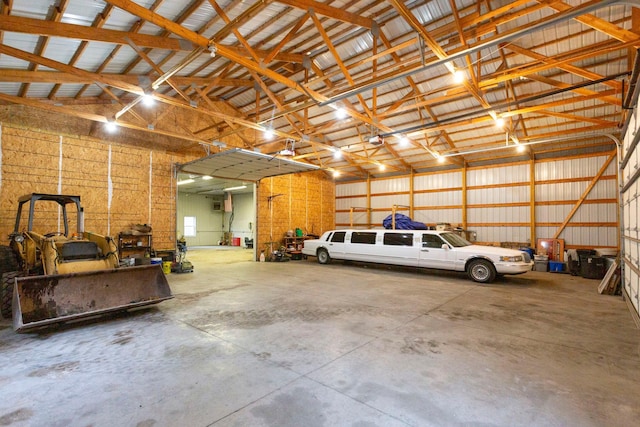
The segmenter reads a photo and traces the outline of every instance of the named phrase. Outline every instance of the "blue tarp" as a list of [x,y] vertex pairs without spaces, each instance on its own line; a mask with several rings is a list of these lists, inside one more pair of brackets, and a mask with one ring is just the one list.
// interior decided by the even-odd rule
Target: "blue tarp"
[[[396,229],[413,230],[425,230],[429,228],[423,223],[411,220],[411,218],[405,215],[396,213],[395,216],[395,225]],[[388,215],[383,221],[383,225],[385,229],[392,229],[392,215]]]

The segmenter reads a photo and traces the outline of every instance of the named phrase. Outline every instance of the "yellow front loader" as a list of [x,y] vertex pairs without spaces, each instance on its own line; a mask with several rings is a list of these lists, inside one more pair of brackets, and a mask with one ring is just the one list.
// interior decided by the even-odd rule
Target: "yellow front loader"
[[[116,244],[111,237],[83,231],[83,210],[80,203],[80,196],[57,195],[33,193],[19,198],[15,227],[8,246],[0,246],[0,259],[2,313],[4,317],[13,317],[14,330],[21,332],[47,325],[75,320],[157,303],[172,298],[171,290],[160,265],[129,267],[120,267]],[[43,234],[34,230],[34,224],[43,227],[52,227],[59,222],[59,216],[65,229]],[[69,223],[73,216],[76,221],[75,231],[70,232]],[[27,220],[26,227],[20,223],[24,214]],[[28,205],[28,214],[23,208]]]

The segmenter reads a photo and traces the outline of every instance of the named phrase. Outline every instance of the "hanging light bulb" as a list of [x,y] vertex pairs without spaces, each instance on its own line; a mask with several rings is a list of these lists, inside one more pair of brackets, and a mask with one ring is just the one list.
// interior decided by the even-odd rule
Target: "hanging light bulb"
[[117,124],[113,121],[108,121],[105,126],[106,130],[110,133],[114,133],[117,129]]
[[453,73],[453,79],[454,83],[459,84],[463,83],[466,79],[466,75],[464,71],[462,70],[455,70]]
[[144,94],[143,97],[142,101],[145,106],[149,107],[154,105],[155,101],[152,95],[150,94]]

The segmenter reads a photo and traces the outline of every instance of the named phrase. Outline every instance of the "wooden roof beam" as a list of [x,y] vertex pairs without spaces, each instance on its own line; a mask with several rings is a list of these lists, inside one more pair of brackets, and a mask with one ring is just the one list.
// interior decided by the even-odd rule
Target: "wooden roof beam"
[[[628,31],[602,19],[598,18],[591,14],[586,14],[573,18],[577,21],[624,43],[632,42],[636,48],[640,47],[640,37],[632,31]],[[572,8],[573,7],[559,0],[536,0],[540,3],[559,12],[563,12]]]
[[124,45],[128,44],[127,39],[131,40],[137,45],[142,47],[178,51],[193,50],[193,44],[187,41],[173,38],[153,36],[139,33],[98,28],[29,18],[12,16],[4,16],[0,21],[0,31],[4,31],[55,37],[68,38],[79,40],[100,42]]
[[330,6],[326,4],[310,0],[275,0],[279,3],[288,5],[295,8],[307,11],[311,10],[321,15],[341,21],[348,24],[351,24],[370,29],[377,25],[374,20],[355,14],[347,12],[342,9]]
[[[98,73],[86,72],[87,74],[80,76],[65,72],[51,71],[33,71],[9,69],[3,69],[0,81],[7,82],[21,82],[63,84],[91,84],[97,80]],[[253,87],[253,82],[249,80],[230,78],[190,77],[173,76],[172,79],[176,84],[183,86],[188,86],[194,84],[199,86],[208,85],[215,81],[215,85],[219,86],[240,87]],[[98,75],[111,79],[118,80],[133,85],[138,84],[142,75],[125,75],[105,73],[101,73]]]
[[128,92],[135,93],[143,96],[144,92],[139,86],[127,83],[118,78],[108,77],[100,74],[92,73],[46,58],[5,45],[0,45],[0,52],[7,55],[54,69],[56,69],[83,79],[87,79],[120,89]]
[[[554,65],[556,64],[556,60],[530,50],[521,47],[514,43],[508,43],[499,47],[508,49],[514,52],[545,63]],[[575,75],[592,80],[597,80],[603,78],[604,76],[567,63],[558,63],[558,68]],[[621,91],[622,85],[619,81],[608,81],[603,83]]]

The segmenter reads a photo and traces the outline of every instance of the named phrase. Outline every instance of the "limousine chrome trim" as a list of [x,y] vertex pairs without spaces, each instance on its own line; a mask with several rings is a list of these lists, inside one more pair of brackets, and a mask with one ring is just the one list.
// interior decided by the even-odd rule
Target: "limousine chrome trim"
[[[474,245],[452,231],[418,230],[401,230],[371,229],[367,230],[347,229],[327,231],[320,238],[304,241],[302,253],[308,256],[316,256],[320,264],[329,264],[333,259],[358,261],[466,272],[470,279],[484,284],[493,281],[497,275],[520,274],[530,271],[533,263],[524,252],[515,250],[490,246]],[[358,242],[351,241],[355,234],[358,238]]]

